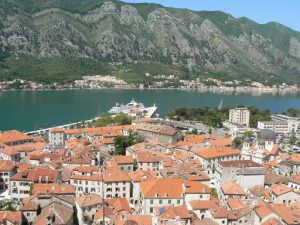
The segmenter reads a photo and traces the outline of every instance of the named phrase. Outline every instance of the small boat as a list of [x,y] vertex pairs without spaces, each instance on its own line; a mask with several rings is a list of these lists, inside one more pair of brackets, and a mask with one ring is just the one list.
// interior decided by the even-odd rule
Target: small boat
[[222,97],[220,104],[219,102],[218,108],[219,110],[222,109],[223,105],[223,99]]

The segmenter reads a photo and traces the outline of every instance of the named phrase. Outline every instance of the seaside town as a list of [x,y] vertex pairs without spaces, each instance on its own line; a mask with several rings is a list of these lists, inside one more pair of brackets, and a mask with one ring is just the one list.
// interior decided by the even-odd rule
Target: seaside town
[[[175,75],[160,75],[154,76],[152,82],[143,84],[139,83],[129,83],[114,76],[94,75],[96,76],[83,76],[81,80],[76,80],[72,83],[63,85],[58,83],[49,84],[45,84],[18,79],[10,81],[4,81],[0,82],[0,91],[11,90],[42,90],[65,89],[102,89],[106,88],[127,89],[142,89],[146,88],[151,89],[168,89],[189,90],[201,92],[226,93],[230,93],[234,92],[239,93],[246,93],[254,95],[267,94],[286,94],[284,93],[294,94],[299,93],[300,90],[298,85],[288,85],[285,83],[278,85],[265,85],[259,82],[253,81],[248,81],[246,85],[237,80],[229,81],[223,81],[212,78],[202,79],[198,78],[194,80],[184,80]],[[150,76],[147,72],[145,76]]]
[[[74,128],[63,126],[25,133],[15,130],[1,131],[0,136],[0,208],[0,224],[61,225],[114,225],[230,225],[295,225],[300,223],[300,151],[298,139],[300,132],[300,118],[275,113],[270,121],[259,121],[256,128],[249,128],[251,113],[247,108],[234,108],[230,110],[227,121],[223,124],[226,129],[224,133],[197,127],[195,123],[167,121],[160,118],[152,118],[122,106],[122,114],[132,118],[129,124]],[[113,108],[114,113],[119,108]]]

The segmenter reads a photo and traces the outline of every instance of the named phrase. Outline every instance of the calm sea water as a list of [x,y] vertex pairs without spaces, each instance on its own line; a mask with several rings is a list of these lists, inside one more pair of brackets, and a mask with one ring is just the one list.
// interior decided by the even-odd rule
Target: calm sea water
[[64,123],[75,122],[92,118],[100,114],[98,112],[106,112],[117,103],[127,103],[133,98],[137,101],[143,102],[147,106],[151,106],[154,102],[158,107],[158,114],[164,115],[174,109],[181,107],[199,107],[206,106],[216,108],[223,97],[223,106],[254,105],[261,109],[269,109],[273,112],[281,112],[291,107],[300,108],[300,96],[260,96],[234,95],[207,93],[191,92],[175,90],[125,90],[105,89],[103,90],[74,90],[52,91],[18,91],[0,92],[0,130],[15,129],[26,131],[34,130],[38,127],[45,127],[64,124]]

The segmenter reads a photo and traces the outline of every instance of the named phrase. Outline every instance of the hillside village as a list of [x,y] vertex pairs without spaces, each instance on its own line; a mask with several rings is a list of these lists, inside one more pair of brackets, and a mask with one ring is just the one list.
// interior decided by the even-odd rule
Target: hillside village
[[[135,118],[130,125],[71,129],[53,128],[45,135],[29,135],[16,130],[2,131],[0,135],[0,207],[0,224],[54,225],[58,224],[75,225],[93,224],[112,225],[225,225],[249,224],[256,225],[291,225],[300,224],[300,155],[295,151],[291,151],[292,147],[281,140],[283,135],[298,132],[299,123],[286,123],[273,120],[268,122],[268,129],[262,128],[243,139],[239,146],[234,146],[233,140],[242,135],[249,123],[249,111],[241,108],[231,110],[228,123],[232,132],[229,136],[219,136],[215,133],[197,134],[189,134],[175,127],[160,124],[156,118]],[[139,142],[125,148],[125,154],[120,155],[115,142],[119,137],[129,137],[133,135],[141,137]]]

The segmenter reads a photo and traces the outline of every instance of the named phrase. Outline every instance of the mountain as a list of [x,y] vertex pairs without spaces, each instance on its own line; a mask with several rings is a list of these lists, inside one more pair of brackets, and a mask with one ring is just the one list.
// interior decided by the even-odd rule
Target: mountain
[[80,0],[0,0],[0,79],[8,79],[21,78],[43,82],[69,82],[88,74],[114,74],[129,81],[140,82],[151,82],[151,76],[146,76],[145,72],[152,75],[163,74],[178,74],[185,79],[214,77],[223,80],[251,80],[271,84],[284,82],[289,83],[300,82],[300,33],[277,23],[258,24],[246,18],[235,18],[228,14],[219,11],[211,12],[204,11],[198,12],[185,9],[168,8],[155,4],[130,4],[118,1]]

